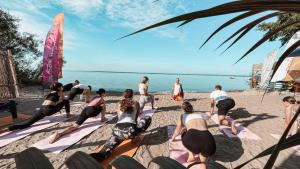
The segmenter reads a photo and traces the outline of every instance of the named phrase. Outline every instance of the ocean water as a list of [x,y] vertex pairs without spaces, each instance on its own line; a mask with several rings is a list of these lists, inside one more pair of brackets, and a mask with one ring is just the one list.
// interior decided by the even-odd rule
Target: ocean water
[[[110,72],[88,71],[63,71],[63,78],[59,81],[63,83],[63,84],[72,82],[77,79],[83,84],[87,84],[92,86],[92,90],[96,90],[99,88],[103,88],[109,91],[122,91],[125,89],[130,88],[134,90],[134,91],[138,91],[138,84],[141,80],[143,76],[148,76],[150,80],[149,81],[149,92],[169,92],[177,77],[179,77],[182,84],[185,92],[208,92],[212,91],[215,85],[218,84],[222,85],[224,90],[243,90],[249,88],[248,81],[249,77],[244,76],[231,76],[209,75],[193,75],[160,74],[134,73]],[[234,77],[234,79],[229,78]]]

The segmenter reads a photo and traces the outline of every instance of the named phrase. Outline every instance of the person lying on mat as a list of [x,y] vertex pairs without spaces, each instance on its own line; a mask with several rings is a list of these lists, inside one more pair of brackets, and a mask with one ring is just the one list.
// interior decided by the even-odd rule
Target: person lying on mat
[[231,127],[232,133],[232,134],[236,135],[238,132],[235,126],[235,122],[233,121],[231,122],[227,120],[226,115],[228,114],[229,110],[233,108],[235,105],[235,101],[231,98],[229,97],[225,91],[223,91],[221,85],[217,85],[216,84],[215,89],[210,95],[211,108],[210,115],[212,115],[214,111],[215,104],[218,109],[218,120],[220,125],[223,125]]
[[109,156],[115,148],[125,140],[128,139],[133,139],[138,138],[138,135],[147,130],[151,123],[151,117],[147,116],[142,118],[138,121],[138,117],[140,113],[140,110],[138,102],[134,101],[133,98],[133,90],[131,89],[126,89],[123,94],[123,99],[119,102],[118,107],[118,121],[114,128],[112,130],[112,135],[106,142],[100,152],[90,154],[92,157],[99,161],[103,160]]
[[144,107],[147,103],[151,103],[152,109],[154,109],[154,96],[149,94],[148,91],[148,86],[149,78],[145,76],[142,80],[140,84],[139,82],[138,88],[139,87],[140,98],[139,99],[139,103],[141,111],[145,108]]
[[[285,111],[285,126],[284,124],[285,128],[289,125],[289,124],[296,112],[296,99],[294,97],[290,96],[287,96],[283,98],[283,102]],[[295,121],[293,125],[291,130],[290,131],[289,136],[291,136],[299,132],[299,130],[298,132],[300,126],[299,125],[299,117],[298,120]]]
[[63,94],[62,89],[63,91],[63,86],[61,83],[55,82],[50,87],[50,92],[46,97],[42,104],[39,111],[32,116],[31,118],[24,122],[10,126],[5,130],[12,131],[14,130],[27,128],[29,127],[36,122],[42,119],[46,116],[50,116],[60,111],[64,106],[66,111],[67,117],[71,116],[70,115],[70,105],[68,100],[64,100]]
[[78,84],[71,88],[71,90],[68,96],[69,101],[70,100],[73,100],[74,99],[76,95],[81,94],[85,95],[85,101],[87,104],[90,100],[89,101],[90,97],[92,88],[90,85],[81,84]]
[[13,100],[0,100],[0,111],[10,110],[8,111],[10,112],[13,119],[13,120],[17,120],[18,116],[17,115],[17,103]]
[[172,92],[172,99],[176,101],[179,101],[183,100],[184,94],[183,90],[182,85],[180,82],[179,78],[177,78],[175,84],[173,85]]
[[106,111],[106,107],[104,98],[106,93],[106,91],[105,90],[101,88],[96,93],[99,95],[95,97],[94,97],[88,105],[82,111],[77,120],[73,126],[69,127],[61,132],[57,132],[49,142],[51,144],[58,140],[58,139],[64,135],[68,134],[78,129],[84,122],[86,120],[91,117],[95,117],[101,113],[101,118],[100,122],[103,122],[109,120],[105,117]]
[[206,121],[210,118],[204,113],[197,113],[193,111],[192,105],[188,102],[183,102],[182,107],[183,113],[179,117],[177,121],[177,125],[174,133],[170,141],[174,141],[177,136],[181,134],[182,143],[187,150],[189,150],[189,154],[187,162],[192,162],[196,161],[195,155],[199,154],[200,162],[201,169],[207,169],[207,162],[208,158],[214,155],[216,151],[216,144],[213,136],[208,130]]
[[63,90],[64,92],[69,91],[75,86],[81,83],[77,80],[76,79],[73,83],[69,83],[64,85],[63,88]]

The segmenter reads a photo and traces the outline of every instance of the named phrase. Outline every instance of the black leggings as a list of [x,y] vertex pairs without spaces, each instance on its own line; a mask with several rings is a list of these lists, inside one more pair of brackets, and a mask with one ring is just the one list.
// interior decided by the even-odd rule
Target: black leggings
[[36,122],[42,119],[46,116],[50,116],[61,110],[64,106],[65,108],[67,113],[71,112],[70,111],[70,107],[69,102],[68,100],[63,100],[63,101],[59,103],[54,106],[42,106],[39,111],[35,114],[28,120],[24,122],[10,126],[8,129],[10,130],[8,131],[14,131],[14,130],[27,128],[29,127]]
[[7,110],[7,109],[9,110],[11,114],[13,119],[16,119],[17,117],[17,106],[16,108],[17,103],[15,101],[11,100],[10,101],[6,103],[0,104],[0,110]]
[[151,117],[145,116],[147,117],[141,118],[141,120],[137,123],[139,124],[125,123],[117,123],[114,129],[113,130],[112,135],[109,140],[108,139],[99,153],[94,153],[90,154],[93,158],[99,161],[103,160],[109,156],[115,148],[125,140],[134,138],[138,135],[147,130],[151,123]]
[[69,101],[70,100],[73,100],[76,96],[78,94],[82,94],[84,90],[79,88],[72,88],[68,96]]

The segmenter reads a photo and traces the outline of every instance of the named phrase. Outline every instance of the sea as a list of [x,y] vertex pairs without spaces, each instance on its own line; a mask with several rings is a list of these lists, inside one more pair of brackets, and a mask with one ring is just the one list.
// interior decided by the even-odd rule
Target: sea
[[165,73],[152,73],[130,72],[124,72],[102,71],[85,71],[63,70],[63,78],[59,81],[64,84],[73,82],[75,80],[79,80],[83,84],[91,85],[93,91],[103,88],[110,91],[120,92],[128,88],[138,91],[138,84],[144,76],[149,77],[149,92],[170,92],[174,83],[175,83],[176,78],[180,78],[180,83],[182,83],[185,92],[209,92],[213,90],[215,85],[218,84],[222,85],[223,89],[228,91],[237,90],[244,90],[249,88],[248,79],[251,77],[244,75],[224,75],[202,74],[187,74]]

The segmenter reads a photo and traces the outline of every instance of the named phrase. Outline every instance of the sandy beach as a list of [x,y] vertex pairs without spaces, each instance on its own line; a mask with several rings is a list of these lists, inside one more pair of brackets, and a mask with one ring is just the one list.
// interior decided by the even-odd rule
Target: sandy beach
[[[281,134],[284,128],[283,123],[284,119],[282,102],[282,98],[287,95],[292,95],[292,93],[282,93],[280,96],[277,92],[267,93],[264,100],[261,104],[261,99],[263,92],[251,90],[239,92],[229,92],[228,94],[236,100],[236,105],[230,115],[232,117],[263,139],[257,141],[242,139],[233,139],[228,137],[221,132],[216,124],[211,120],[208,121],[209,125],[209,131],[213,134],[217,144],[217,152],[213,159],[230,169],[253,157],[260,152],[278,141],[269,134]],[[146,166],[152,157],[161,156],[169,156],[169,141],[167,135],[167,125],[174,125],[178,116],[181,112],[180,103],[172,101],[169,94],[159,93],[155,93],[155,98],[159,98],[154,105],[158,107],[158,111],[154,114],[152,123],[141,146],[135,156],[137,160]],[[113,120],[112,122],[98,129],[69,148],[59,154],[45,153],[55,168],[67,168],[62,165],[66,159],[77,151],[91,152],[98,146],[103,144],[110,135],[111,129],[117,120]],[[22,139],[0,148],[0,168],[7,169],[15,168],[14,157],[15,154],[28,148],[34,143],[51,135],[55,132],[70,126],[75,119],[74,118],[68,121],[43,130],[28,136]],[[19,112],[24,112],[28,114],[34,113],[41,103],[41,92],[39,88],[33,87],[27,87],[22,91],[21,98],[17,99]],[[283,169],[297,169],[300,165],[299,157],[295,155],[293,148],[280,152],[274,168]],[[191,102],[194,107],[195,111],[208,112],[210,107],[208,93],[186,93],[185,99]],[[107,104],[107,112],[114,113],[116,109],[116,104],[122,97],[117,94],[106,96]],[[268,157],[264,157],[254,161],[244,167],[250,169],[257,168],[259,169],[263,167]],[[76,107],[71,107],[71,114],[79,114],[82,108]],[[134,97],[138,100],[138,95]],[[299,100],[299,95],[295,97]]]

